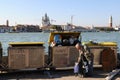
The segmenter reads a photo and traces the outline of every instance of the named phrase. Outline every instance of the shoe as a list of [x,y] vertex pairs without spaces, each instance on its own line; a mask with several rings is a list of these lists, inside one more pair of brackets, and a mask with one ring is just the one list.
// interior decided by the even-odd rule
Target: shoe
[[77,75],[81,78],[85,77],[83,76],[85,75],[79,74]]
[[75,73],[75,77],[79,76],[77,75],[79,74]]

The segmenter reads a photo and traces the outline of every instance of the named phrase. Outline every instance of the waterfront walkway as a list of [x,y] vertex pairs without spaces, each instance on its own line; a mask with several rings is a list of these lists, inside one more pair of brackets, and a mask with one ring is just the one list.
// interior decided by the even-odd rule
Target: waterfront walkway
[[[105,78],[108,74],[108,73],[101,70],[94,70],[94,76],[93,77],[89,77],[81,78],[77,76],[76,78],[74,75],[73,70],[63,70],[65,71],[61,70],[63,71],[25,71],[10,73],[0,74],[0,80],[105,80]],[[120,74],[119,74],[112,80],[120,80]]]

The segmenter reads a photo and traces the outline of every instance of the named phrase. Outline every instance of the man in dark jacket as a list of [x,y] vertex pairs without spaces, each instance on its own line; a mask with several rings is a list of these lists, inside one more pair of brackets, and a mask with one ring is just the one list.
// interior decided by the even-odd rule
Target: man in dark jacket
[[78,62],[79,68],[79,73],[80,77],[83,77],[84,75],[84,71],[83,67],[84,63],[83,63],[85,60],[84,51],[84,47],[79,43],[78,42],[75,46],[79,52]]
[[94,57],[92,53],[91,54],[90,50],[87,45],[84,45],[84,54],[88,62],[88,71],[87,76],[92,76],[93,72],[93,61]]

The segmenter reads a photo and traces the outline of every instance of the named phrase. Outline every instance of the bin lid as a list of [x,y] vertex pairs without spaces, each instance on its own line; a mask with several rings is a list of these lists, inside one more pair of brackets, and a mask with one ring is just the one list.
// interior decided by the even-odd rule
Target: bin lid
[[117,42],[103,42],[99,43],[100,45],[111,46],[117,46]]
[[43,42],[10,42],[9,45],[12,46],[37,46],[35,45],[39,46],[37,45],[43,45],[45,43]]
[[54,41],[54,36],[56,35],[60,35],[61,37],[68,36],[68,37],[73,36],[77,38],[79,38],[80,34],[80,32],[51,32],[49,36],[48,44],[49,42],[49,44]]
[[83,42],[83,44],[90,46],[117,46],[117,42],[97,42],[99,43],[92,41],[88,41],[90,42]]

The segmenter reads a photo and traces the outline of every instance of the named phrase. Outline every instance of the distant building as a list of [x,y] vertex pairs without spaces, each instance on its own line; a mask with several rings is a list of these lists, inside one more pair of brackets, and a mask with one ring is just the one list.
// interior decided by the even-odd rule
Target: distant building
[[13,26],[1,25],[0,26],[0,33],[11,32],[13,32],[14,28]]
[[18,32],[40,32],[39,26],[37,25],[23,25],[19,24],[15,26],[15,31]]
[[112,21],[112,16],[110,16],[109,23],[109,27],[111,27],[112,29],[113,25],[113,21],[112,23],[113,19]]
[[14,31],[14,27],[9,25],[9,21],[7,20],[6,19],[6,24],[4,25],[0,25],[0,33],[4,33],[9,32],[7,33],[12,32]]
[[47,12],[42,18],[42,22],[40,28],[41,29],[43,30],[41,31],[49,31],[50,30],[50,26],[51,26],[49,17],[47,16]]
[[117,31],[120,31],[120,25],[118,27],[117,25],[114,29]]
[[76,26],[76,27],[70,30],[71,31],[82,32],[86,32],[90,31],[90,30],[81,26]]
[[98,31],[114,31],[114,28],[106,26],[98,26],[93,28],[96,29]]
[[46,27],[50,26],[50,20],[48,16],[47,17],[47,13],[46,12],[45,16],[42,17],[41,29],[42,27]]
[[114,31],[113,24],[112,16],[110,16],[109,21],[109,25],[107,26],[94,26],[94,29],[101,31]]
[[66,24],[68,25],[64,25],[62,28],[64,31],[68,31],[72,30],[72,25],[68,23]]
[[7,28],[9,25],[9,21],[7,19],[6,24]]

